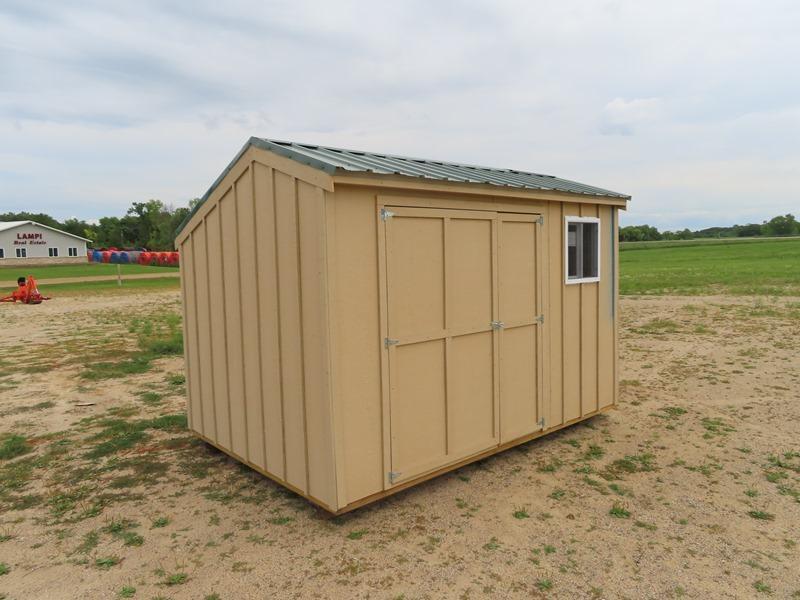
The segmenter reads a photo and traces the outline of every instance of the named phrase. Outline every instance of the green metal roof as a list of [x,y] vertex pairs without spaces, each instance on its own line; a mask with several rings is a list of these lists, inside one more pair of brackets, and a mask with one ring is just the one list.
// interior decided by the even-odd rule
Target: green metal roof
[[251,146],[266,150],[331,174],[368,173],[379,175],[397,175],[430,180],[494,185],[500,187],[562,192],[612,198],[629,199],[627,195],[553,176],[510,169],[502,169],[378,153],[343,149],[331,147],[251,137],[226,169],[217,179],[192,212],[180,226],[176,235],[181,231],[194,213],[206,200],[245,151]]

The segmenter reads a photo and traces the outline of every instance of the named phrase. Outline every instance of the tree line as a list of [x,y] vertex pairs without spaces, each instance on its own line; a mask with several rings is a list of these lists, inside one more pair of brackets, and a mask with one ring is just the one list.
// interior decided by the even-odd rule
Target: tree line
[[800,235],[800,224],[792,214],[788,214],[775,217],[760,224],[753,223],[728,227],[713,227],[692,231],[687,228],[679,231],[660,231],[655,227],[647,225],[638,225],[619,227],[619,240],[624,242],[639,241],[677,240],[703,238],[719,238]]
[[89,239],[91,247],[98,248],[114,247],[131,249],[136,248],[160,251],[172,250],[176,230],[200,199],[191,200],[189,207],[174,208],[158,200],[149,200],[145,202],[134,202],[123,217],[102,217],[95,223],[73,218],[60,221],[44,213],[10,212],[0,214],[0,221],[11,221],[30,220]]

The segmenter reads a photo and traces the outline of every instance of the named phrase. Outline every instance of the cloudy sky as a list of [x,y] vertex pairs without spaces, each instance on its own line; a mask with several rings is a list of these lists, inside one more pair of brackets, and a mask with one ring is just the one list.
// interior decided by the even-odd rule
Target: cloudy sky
[[155,197],[178,206],[202,194],[250,135],[544,172],[631,194],[634,199],[622,224],[647,222],[665,229],[749,222],[800,209],[800,2],[795,0],[711,1],[496,0],[474,1],[218,1],[0,0],[0,212],[24,210],[85,218],[124,213],[131,202]]

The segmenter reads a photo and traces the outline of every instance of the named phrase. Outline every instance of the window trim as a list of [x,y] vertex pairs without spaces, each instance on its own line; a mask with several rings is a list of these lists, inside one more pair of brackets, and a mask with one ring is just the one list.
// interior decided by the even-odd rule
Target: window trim
[[[564,265],[564,280],[566,285],[588,283],[598,283],[601,278],[601,219],[597,217],[564,216],[564,245],[563,249]],[[569,252],[569,225],[572,223],[592,223],[597,224],[597,245],[596,249],[597,263],[597,274],[595,277],[573,278],[569,278],[569,264],[568,260]]]
[[48,252],[49,258],[58,258],[59,256],[59,249],[60,248],[51,246],[52,247],[48,247]]
[[6,258],[5,255],[5,248],[0,247],[0,260],[4,260]]
[[15,252],[16,258],[20,259],[21,258],[27,258],[27,248],[23,247],[18,247]]
[[68,247],[68,257],[78,257],[78,248],[76,247]]

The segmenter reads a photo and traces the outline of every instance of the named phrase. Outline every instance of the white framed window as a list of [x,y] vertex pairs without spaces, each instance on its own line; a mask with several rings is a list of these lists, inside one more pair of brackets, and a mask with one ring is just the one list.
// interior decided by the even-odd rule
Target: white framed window
[[4,248],[0,248],[0,259],[5,259]]
[[19,258],[27,258],[27,249],[25,248],[16,248],[16,257]]
[[565,280],[566,284],[600,282],[600,218],[594,217],[565,216]]
[[59,254],[58,249],[59,248],[51,247],[48,250],[49,257],[58,257]]
[[78,255],[78,248],[76,247],[69,247],[68,250],[68,256],[71,257],[77,257]]

